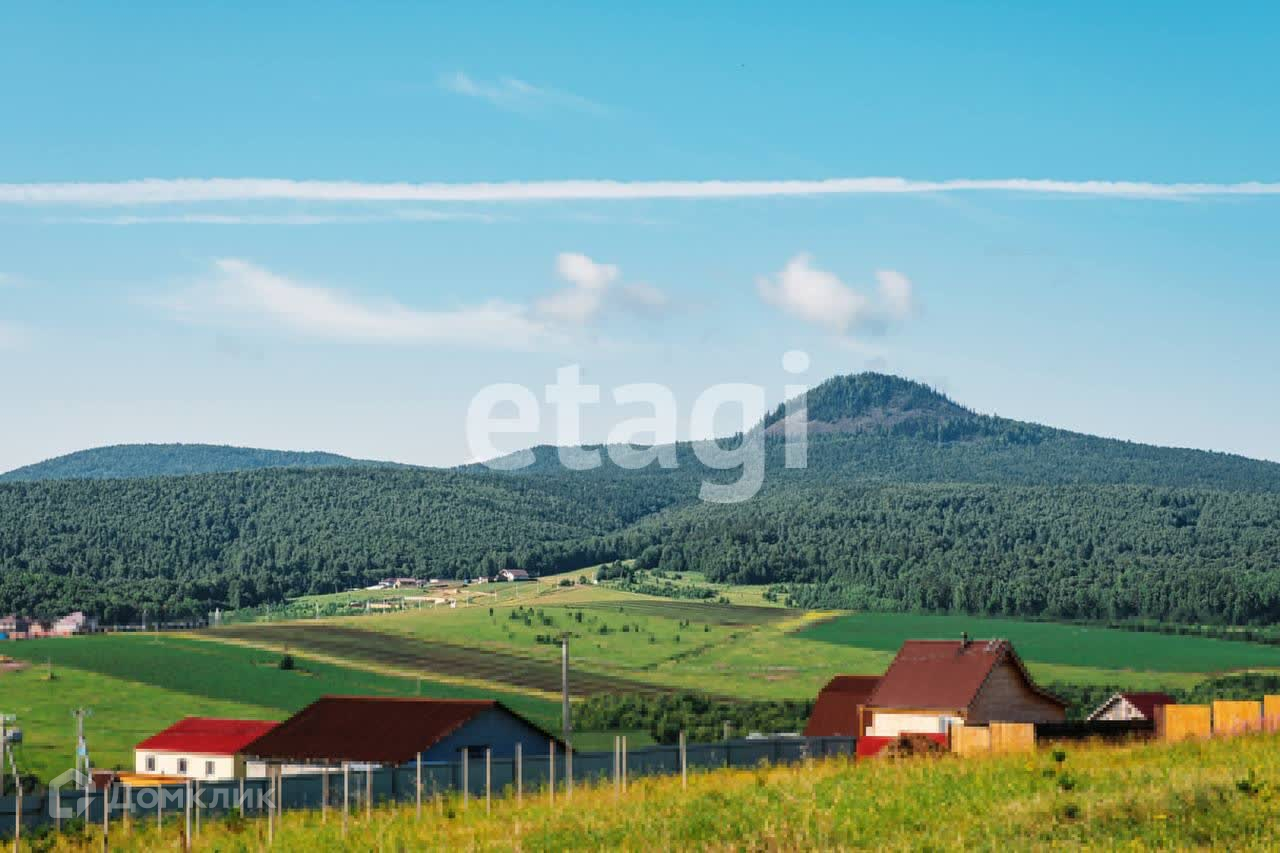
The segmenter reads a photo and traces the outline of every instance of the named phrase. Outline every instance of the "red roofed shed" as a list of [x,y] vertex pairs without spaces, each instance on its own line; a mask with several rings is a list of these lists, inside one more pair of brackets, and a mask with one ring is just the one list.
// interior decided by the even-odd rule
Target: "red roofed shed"
[[879,682],[881,676],[841,675],[833,678],[819,693],[804,733],[808,737],[857,736],[861,734],[860,727],[861,711]]

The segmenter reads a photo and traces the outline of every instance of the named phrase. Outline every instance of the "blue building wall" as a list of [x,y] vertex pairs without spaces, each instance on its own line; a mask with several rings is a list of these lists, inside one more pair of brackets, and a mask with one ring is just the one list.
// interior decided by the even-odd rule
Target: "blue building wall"
[[[478,715],[435,745],[423,755],[423,760],[431,762],[454,762],[459,760],[461,749],[470,748],[472,758],[482,756],[486,747],[491,749],[493,758],[510,758],[514,756],[516,743],[522,744],[523,755],[528,758],[547,755],[550,747],[549,737],[520,718],[501,708],[494,708]],[[561,747],[557,744],[558,753]]]

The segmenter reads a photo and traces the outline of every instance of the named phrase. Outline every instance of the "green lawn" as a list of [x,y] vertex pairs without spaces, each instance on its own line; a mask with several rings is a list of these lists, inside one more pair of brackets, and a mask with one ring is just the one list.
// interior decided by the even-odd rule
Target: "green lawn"
[[218,716],[252,719],[279,719],[286,715],[280,709],[222,699],[195,696],[179,691],[55,664],[53,680],[47,678],[44,664],[14,673],[0,673],[0,713],[16,714],[25,739],[15,754],[21,770],[47,780],[73,766],[75,731],[71,711],[79,706],[93,709],[86,723],[86,736],[95,767],[133,767],[133,745],[185,716]]
[[1280,667],[1280,648],[1242,642],[1041,622],[1030,622],[959,615],[862,613],[841,616],[806,628],[797,636],[832,644],[893,652],[908,638],[958,639],[965,630],[975,639],[1000,638],[1010,639],[1025,661],[1112,670],[1153,671],[1171,673],[1212,673],[1235,669]]
[[[102,731],[96,752],[117,757],[107,762],[96,754],[94,759],[111,767],[141,738],[187,715],[228,714],[282,719],[324,694],[345,694],[455,698],[497,698],[548,728],[559,729],[560,716],[558,703],[525,694],[392,675],[316,661],[294,652],[297,669],[283,672],[277,666],[281,653],[167,635],[139,634],[111,634],[82,637],[12,642],[2,646],[8,656],[37,664],[21,673],[0,673],[0,712],[20,713],[29,742],[55,745],[71,731],[71,710],[81,704],[94,709],[94,725],[113,726]],[[13,709],[20,695],[27,708],[39,704],[40,715]],[[56,681],[42,681],[46,661],[52,661]],[[39,761],[39,766],[61,772],[60,760]]]

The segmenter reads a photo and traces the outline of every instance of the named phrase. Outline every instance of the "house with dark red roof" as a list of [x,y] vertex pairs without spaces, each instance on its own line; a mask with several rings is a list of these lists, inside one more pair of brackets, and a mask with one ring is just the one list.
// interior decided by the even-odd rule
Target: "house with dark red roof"
[[837,675],[819,693],[803,734],[808,737],[858,736],[862,734],[860,723],[863,708],[880,681],[880,676],[850,675]]
[[1116,721],[1139,720],[1156,721],[1156,708],[1167,705],[1176,704],[1177,700],[1170,695],[1160,692],[1118,692],[1103,703],[1088,716],[1088,721]]
[[139,743],[135,748],[135,771],[140,774],[187,777],[204,780],[222,780],[243,777],[245,773],[244,748],[271,730],[278,724],[272,721],[188,717]]
[[254,765],[333,766],[345,762],[391,766],[413,763],[420,755],[423,762],[458,761],[465,748],[472,757],[482,756],[487,748],[493,758],[511,758],[518,744],[525,756],[547,755],[554,741],[558,750],[564,747],[560,740],[497,700],[466,700],[348,696],[327,696],[320,698],[245,747]]
[[866,701],[862,713],[863,734],[872,737],[895,737],[901,734],[945,734],[951,725],[960,722],[975,726],[993,722],[1064,722],[1067,703],[1036,685],[1011,644],[1005,640],[971,640],[965,637],[958,641],[907,640]]

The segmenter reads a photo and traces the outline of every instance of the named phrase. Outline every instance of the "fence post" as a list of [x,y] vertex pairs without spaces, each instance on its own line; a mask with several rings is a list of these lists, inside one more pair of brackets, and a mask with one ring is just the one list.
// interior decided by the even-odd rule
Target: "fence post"
[[342,765],[343,773],[343,797],[342,820],[342,832],[344,838],[346,836],[348,824],[349,802],[349,762],[344,760]]
[[201,788],[199,780],[194,783],[194,794],[195,800],[194,804],[195,818],[195,826],[194,833],[198,836],[201,830]]
[[570,743],[566,741],[566,752],[565,756],[566,764],[566,797],[571,799],[573,792],[573,786],[574,782],[573,773],[573,749]]
[[615,794],[615,798],[620,792],[620,736],[615,735],[613,745],[612,779]]
[[485,753],[485,793],[486,815],[491,815],[491,748],[486,746]]
[[621,754],[622,772],[621,776],[622,784],[622,792],[625,794],[628,782],[628,754],[627,745],[628,747],[627,735],[621,736]]
[[325,765],[322,769],[322,800],[321,804],[322,816],[322,823],[327,823],[327,816],[330,790],[329,769],[327,761]]
[[553,807],[555,802],[555,789],[556,785],[555,776],[555,740],[549,741],[549,802]]
[[[22,792],[21,781],[19,778],[18,782],[16,795],[15,826],[14,842],[13,847],[14,853],[19,853],[20,848],[21,832],[22,806],[23,797]],[[4,769],[0,766],[0,775]]]
[[367,819],[371,818],[373,797],[373,785],[372,764],[366,764],[366,806],[365,810]]
[[464,806],[469,805],[469,747],[463,747],[461,753],[461,775],[463,794],[463,802]]
[[422,752],[416,753],[415,771],[416,793],[416,816],[420,819],[422,815]]
[[125,799],[123,821],[123,829],[126,835],[130,832],[131,826],[132,796],[131,797],[132,786],[125,786],[124,791]]
[[[245,817],[245,810],[246,806],[245,799],[245,776],[242,775],[238,781],[238,799],[237,808],[241,817]],[[247,768],[241,771],[247,773]]]
[[109,818],[111,802],[111,788],[108,784],[104,789],[103,818],[103,824],[102,828],[103,834],[103,847],[104,851],[109,849],[108,841],[109,835]]
[[274,839],[275,813],[279,805],[276,803],[275,782],[275,774],[270,764],[267,765],[266,790],[267,809],[266,815],[268,834],[268,846],[272,845]]
[[191,797],[192,783],[189,778],[184,784],[184,849],[189,851],[191,846],[192,818],[192,807]]
[[682,782],[682,788],[687,789],[688,774],[687,771],[687,755],[686,734],[682,729],[679,734],[679,759]]
[[164,786],[161,784],[157,786],[157,806],[156,823],[158,831],[162,829],[163,819]]
[[523,775],[522,748],[522,742],[517,742],[515,748],[515,776],[517,800],[518,805],[522,803]]

